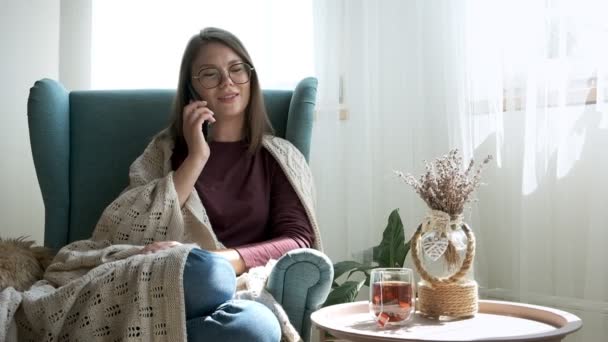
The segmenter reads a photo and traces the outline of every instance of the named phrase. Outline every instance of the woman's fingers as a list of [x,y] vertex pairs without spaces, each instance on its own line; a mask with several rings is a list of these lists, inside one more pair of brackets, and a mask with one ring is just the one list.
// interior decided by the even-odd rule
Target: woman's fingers
[[140,252],[140,254],[149,254],[154,253],[177,246],[181,245],[181,243],[176,241],[159,241],[145,246]]
[[195,120],[194,119],[193,126],[198,127],[202,125],[205,121],[212,123],[216,122],[216,118],[215,120],[214,115],[212,112],[207,112],[209,113],[204,113],[200,114]]
[[206,108],[207,101],[191,101],[191,103],[190,103],[184,107],[182,115],[183,117],[183,121],[186,122],[191,123],[192,117],[197,111],[200,108]]
[[207,108],[200,108],[202,109],[197,109],[190,117],[187,123],[189,127],[197,127],[202,126],[203,122],[208,121],[212,123],[213,123],[217,120],[214,117],[214,113]]
[[206,107],[207,106],[207,102],[205,101],[191,101],[189,104],[184,107],[184,114],[193,113],[195,109],[202,107]]
[[189,119],[189,123],[193,123],[200,119],[201,116],[204,116],[206,118],[210,118],[214,116],[214,114],[212,111],[205,107],[206,108],[200,108],[198,109],[190,115]]

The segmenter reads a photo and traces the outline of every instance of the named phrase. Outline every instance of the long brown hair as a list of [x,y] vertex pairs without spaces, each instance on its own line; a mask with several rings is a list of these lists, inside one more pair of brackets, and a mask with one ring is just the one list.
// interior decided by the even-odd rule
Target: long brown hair
[[[213,42],[218,42],[230,48],[245,62],[254,67],[251,57],[240,40],[234,34],[222,29],[209,27],[202,30],[191,38],[187,45],[182,58],[176,95],[173,102],[170,130],[177,144],[186,145],[183,133],[182,115],[184,106],[188,104],[191,98],[188,88],[192,86],[192,64],[200,50],[207,44]],[[267,115],[264,103],[263,96],[255,67],[250,80],[250,96],[249,103],[245,111],[245,126],[244,139],[249,145],[248,151],[254,153],[261,147],[263,135],[267,133],[273,134],[273,130]]]

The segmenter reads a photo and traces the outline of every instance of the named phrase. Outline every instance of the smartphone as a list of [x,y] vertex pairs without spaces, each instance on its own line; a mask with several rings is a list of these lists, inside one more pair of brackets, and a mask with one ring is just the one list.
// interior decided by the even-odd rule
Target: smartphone
[[[193,86],[189,82],[188,87],[190,98],[191,99],[195,101],[202,101],[201,97],[198,94],[195,90]],[[206,138],[207,138],[209,131],[209,123],[210,122],[206,121],[203,123],[202,130],[205,137]]]

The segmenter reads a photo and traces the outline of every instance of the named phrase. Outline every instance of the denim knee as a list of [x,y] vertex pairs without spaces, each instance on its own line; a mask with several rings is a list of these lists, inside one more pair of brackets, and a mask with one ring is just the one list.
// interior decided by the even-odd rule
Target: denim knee
[[246,300],[232,300],[219,306],[215,312],[208,316],[191,319],[187,321],[188,342],[201,341],[217,341],[248,342],[252,341],[261,342],[276,342],[280,341],[281,335],[281,327],[275,315],[265,306],[257,302]]
[[240,302],[244,307],[240,314],[241,315],[240,319],[244,322],[249,322],[252,324],[242,324],[241,327],[246,328],[238,334],[245,337],[244,341],[277,342],[281,340],[281,328],[277,318],[270,309],[260,303],[252,301],[233,301],[239,303]]
[[187,318],[196,317],[207,315],[216,310],[218,306],[224,303],[232,298],[236,289],[236,276],[233,268],[229,261],[225,258],[216,254],[196,248],[190,251],[185,264],[183,278],[183,284]]

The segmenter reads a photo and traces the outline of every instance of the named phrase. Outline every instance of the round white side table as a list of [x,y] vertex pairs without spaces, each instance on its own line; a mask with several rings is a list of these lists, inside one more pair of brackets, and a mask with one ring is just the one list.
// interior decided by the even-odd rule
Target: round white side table
[[355,342],[386,341],[433,342],[472,341],[480,342],[485,341],[495,342],[500,341],[560,341],[567,335],[576,331],[581,328],[582,322],[580,318],[567,312],[547,307],[510,302],[479,300],[479,311],[473,318],[444,321],[431,320],[417,315],[406,325],[398,327],[379,328],[368,310],[368,302],[364,301],[335,305],[323,308],[315,312],[311,316],[312,323],[318,330],[321,341],[325,341],[325,331],[341,339]]

